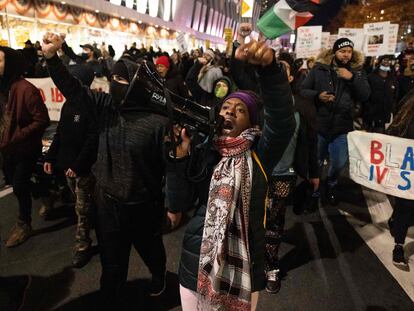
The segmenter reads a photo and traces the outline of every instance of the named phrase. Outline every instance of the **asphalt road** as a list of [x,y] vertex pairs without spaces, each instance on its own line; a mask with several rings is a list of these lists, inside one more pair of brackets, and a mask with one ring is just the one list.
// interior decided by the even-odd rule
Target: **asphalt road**
[[[388,263],[391,257],[392,241],[385,225],[375,221],[360,187],[348,181],[342,187],[341,196],[343,201],[338,207],[322,206],[315,214],[296,216],[288,209],[285,239],[282,248],[282,268],[285,273],[281,291],[275,296],[264,292],[260,294],[258,310],[345,310],[414,310],[414,279],[413,275],[414,241],[410,240],[406,248],[407,255],[411,257],[410,265],[411,271],[395,271]],[[100,270],[99,256],[95,255],[90,263],[80,271],[70,267],[75,231],[73,207],[58,204],[48,221],[38,217],[40,202],[34,201],[33,218],[34,236],[18,248],[8,249],[4,248],[4,241],[15,221],[17,206],[14,196],[3,190],[0,194],[0,233],[1,237],[0,270],[0,311],[9,311],[22,302],[24,292],[24,304],[20,310],[95,310],[98,297]],[[138,255],[132,250],[128,277],[127,302],[131,310],[181,310],[179,297],[177,272],[184,226],[178,230],[164,236],[168,257],[168,278],[167,291],[160,297],[154,299],[147,296],[144,289],[148,281],[149,273]],[[31,282],[24,291],[28,278]],[[379,229],[369,231],[369,227]]]

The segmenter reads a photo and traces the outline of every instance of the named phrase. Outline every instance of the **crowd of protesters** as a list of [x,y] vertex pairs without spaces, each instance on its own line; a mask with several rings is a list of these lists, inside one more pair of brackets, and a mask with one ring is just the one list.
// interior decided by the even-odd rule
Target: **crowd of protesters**
[[[192,210],[193,216],[186,226],[179,271],[180,292],[183,310],[256,310],[259,290],[278,293],[281,286],[279,250],[284,230],[286,207],[292,203],[296,214],[318,210],[319,199],[333,206],[339,204],[338,181],[348,161],[347,134],[355,129],[355,121],[360,119],[363,130],[414,139],[414,46],[411,42],[397,60],[391,55],[382,55],[370,65],[349,39],[340,37],[331,48],[314,58],[294,59],[293,55],[284,51],[275,52],[264,43],[246,39],[251,31],[251,24],[242,24],[230,56],[211,49],[197,49],[188,53],[155,51],[133,44],[117,57],[111,45],[84,44],[82,54],[77,56],[66,43],[64,35],[46,33],[42,44],[28,41],[22,51],[0,46],[0,147],[6,184],[12,186],[19,205],[18,220],[6,242],[6,247],[14,247],[26,241],[31,235],[32,204],[30,179],[41,153],[41,138],[50,121],[40,92],[23,77],[50,77],[66,99],[52,144],[44,158],[44,172],[50,175],[62,173],[75,197],[75,209],[78,217],[73,267],[84,267],[92,257],[90,231],[93,222],[96,230],[102,267],[101,288],[103,306],[117,308],[122,304],[131,247],[135,248],[152,274],[149,295],[158,296],[165,290],[167,257],[162,238],[165,213],[171,228],[176,228],[182,220],[182,214]],[[169,118],[142,107],[152,99],[143,91],[135,73],[144,60],[172,94],[218,109],[222,124],[213,137],[200,141],[178,125],[171,126]],[[413,201],[396,198],[390,228],[395,240],[392,260],[399,265],[407,265],[403,247],[408,228],[414,221]],[[94,77],[106,77],[110,86],[108,94],[89,89]],[[48,205],[40,214],[47,215],[53,207]]]

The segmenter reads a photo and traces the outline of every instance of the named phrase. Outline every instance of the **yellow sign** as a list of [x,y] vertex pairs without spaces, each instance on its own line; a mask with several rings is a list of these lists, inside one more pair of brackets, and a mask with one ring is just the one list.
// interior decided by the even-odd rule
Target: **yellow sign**
[[208,49],[210,48],[210,44],[211,44],[210,40],[205,40],[205,45],[207,50]]
[[253,12],[254,0],[242,0],[241,11],[241,17],[245,17],[250,18],[253,16]]
[[225,37],[225,41],[232,41],[233,37],[233,32],[232,28],[225,28],[224,31]]

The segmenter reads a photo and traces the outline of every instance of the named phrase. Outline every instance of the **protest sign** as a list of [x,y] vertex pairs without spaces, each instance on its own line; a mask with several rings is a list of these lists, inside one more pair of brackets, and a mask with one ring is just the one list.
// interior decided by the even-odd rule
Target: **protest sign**
[[383,55],[388,53],[389,37],[389,30],[390,22],[382,22],[380,23],[376,23],[364,24],[364,36],[365,34],[364,43],[364,48],[363,50],[366,56],[378,56]]
[[398,35],[399,25],[397,24],[390,24],[389,29],[388,48],[388,50],[386,54],[395,54],[396,52],[397,47]]
[[329,44],[330,34],[329,32],[322,32],[321,43],[321,50],[324,49],[328,49],[330,48]]
[[188,51],[188,46],[187,42],[185,38],[185,33],[180,33],[177,38],[177,41],[180,53],[184,53]]
[[335,42],[338,38],[338,34],[333,34],[333,35],[331,34],[329,38],[329,48],[331,49],[333,46]]
[[338,38],[347,38],[351,40],[354,44],[354,49],[360,51],[362,51],[363,47],[364,37],[364,29],[354,28],[339,28],[338,31]]
[[350,177],[357,183],[377,191],[402,198],[414,200],[414,140],[374,133],[355,131],[348,134],[349,168]]
[[[53,121],[59,121],[60,117],[61,109],[66,99],[55,85],[51,78],[32,78],[28,79],[25,79],[38,88],[41,94],[43,100],[48,109],[49,114],[49,118]],[[91,89],[104,92],[109,92],[109,85],[106,78],[95,78],[91,85]]]
[[296,50],[295,50],[297,58],[306,58],[318,55],[321,47],[322,35],[322,26],[306,26],[298,28],[297,33]]

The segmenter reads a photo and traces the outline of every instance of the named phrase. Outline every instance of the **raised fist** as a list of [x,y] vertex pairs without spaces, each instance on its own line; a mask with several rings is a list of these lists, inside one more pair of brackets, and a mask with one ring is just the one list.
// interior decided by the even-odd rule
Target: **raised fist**
[[272,63],[275,54],[274,50],[267,46],[264,41],[260,42],[254,41],[256,40],[252,40],[246,44],[241,44],[237,49],[235,53],[235,57],[239,60],[248,62],[255,65],[259,65],[266,66]]
[[43,37],[42,49],[44,56],[48,59],[53,57],[62,46],[62,45],[64,41],[64,37],[62,35],[54,34],[56,33],[47,32]]

